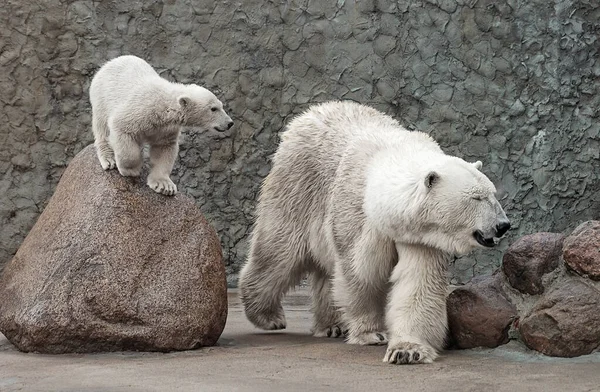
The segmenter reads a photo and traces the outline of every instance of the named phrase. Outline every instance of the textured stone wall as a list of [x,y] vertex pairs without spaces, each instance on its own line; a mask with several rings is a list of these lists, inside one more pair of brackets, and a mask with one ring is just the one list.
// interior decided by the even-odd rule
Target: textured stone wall
[[[183,82],[197,82],[217,92],[237,124],[228,135],[186,133],[174,177],[182,192],[192,195],[219,233],[232,283],[247,250],[247,243],[259,185],[270,169],[269,156],[274,152],[284,125],[309,104],[334,99],[350,99],[369,104],[390,114],[411,128],[430,132],[448,153],[484,162],[484,171],[496,184],[514,227],[510,237],[543,230],[562,232],[582,221],[600,217],[600,3],[596,0],[456,0],[218,1],[43,1],[5,0],[0,10],[0,266],[11,258],[48,200],[68,161],[92,140],[88,90],[91,77],[104,61],[122,54],[134,54],[145,58],[167,78]],[[498,250],[481,252],[455,261],[452,282],[463,282],[474,274],[492,271],[500,262],[500,252],[511,242],[506,240]]]

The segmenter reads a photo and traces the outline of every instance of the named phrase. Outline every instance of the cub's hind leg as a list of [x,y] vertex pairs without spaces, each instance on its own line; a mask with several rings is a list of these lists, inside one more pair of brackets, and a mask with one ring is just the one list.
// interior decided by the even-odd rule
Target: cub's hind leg
[[110,144],[114,150],[116,165],[119,172],[122,176],[136,177],[140,175],[143,163],[143,157],[142,146],[140,142],[135,136],[139,133],[136,128],[137,126],[133,120],[121,119],[117,117],[113,117],[109,122],[110,133],[109,138]]
[[138,177],[141,173],[143,162],[143,157],[142,146],[133,138],[127,134],[114,134],[114,130],[111,134],[111,144],[114,150],[117,169],[122,176],[131,177]]
[[116,168],[116,163],[113,149],[109,142],[109,129],[106,119],[101,110],[93,107],[92,110],[92,129],[95,141],[94,142],[98,158],[103,169],[103,170],[107,170]]

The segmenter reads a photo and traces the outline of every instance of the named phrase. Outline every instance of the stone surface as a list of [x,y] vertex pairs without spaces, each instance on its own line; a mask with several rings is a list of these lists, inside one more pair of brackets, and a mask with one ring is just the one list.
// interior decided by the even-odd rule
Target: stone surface
[[510,284],[522,293],[536,295],[544,292],[544,288],[542,280],[543,275],[552,271],[559,266],[564,235],[552,233],[537,233],[524,236],[513,243],[508,249],[503,256],[502,269]]
[[168,197],[157,194],[145,185],[144,179],[122,178],[117,171],[104,172],[97,160],[93,146],[89,146],[74,158],[61,179],[52,198],[18,251],[0,276],[0,331],[21,350],[49,353],[131,350],[165,351],[190,349],[215,344],[224,327],[227,314],[226,280],[220,245],[216,234],[190,198],[183,195]]
[[478,277],[468,284],[452,291],[447,300],[448,319],[449,323],[450,345],[457,348],[462,349],[477,347],[495,347],[509,342],[508,331],[514,320],[518,318],[517,311],[514,305],[509,302],[501,287],[499,273],[491,276]]
[[524,342],[530,348],[550,356],[573,357],[588,354],[600,348],[600,290],[578,278],[570,277],[554,284],[548,292],[543,295],[528,315],[522,319],[519,325],[519,331]]
[[452,283],[464,283],[474,275],[489,274],[500,265],[501,255],[513,238],[537,231],[563,232],[574,228],[580,222],[596,218],[600,207],[600,90],[599,2],[595,1],[540,0],[418,1],[229,1],[68,1],[56,0],[36,1],[4,0],[0,9],[0,216],[0,266],[11,259],[48,201],[68,161],[92,140],[88,86],[95,71],[109,58],[128,53],[145,58],[165,77],[182,82],[196,81],[215,91],[236,123],[228,137],[209,133],[184,137],[173,177],[181,191],[193,197],[219,234],[228,272],[232,283],[247,251],[247,242],[260,183],[270,169],[270,161],[285,123],[312,103],[341,98],[357,100],[389,113],[408,126],[431,133],[448,153],[484,163],[483,171],[496,183],[502,203],[513,225],[509,238],[495,250],[485,250],[457,260],[452,267]]
[[20,353],[0,335],[0,391],[5,392],[46,392],[50,391],[121,392],[232,392],[282,391],[291,392],[330,392],[334,390],[353,392],[397,390],[400,382],[419,392],[516,392],[596,392],[600,383],[600,353],[574,358],[551,358],[543,356],[515,342],[492,349],[481,349],[445,351],[433,364],[405,367],[391,366],[382,362],[386,346],[362,346],[345,344],[342,339],[318,338],[311,336],[310,294],[305,288],[290,293],[283,301],[288,323],[286,331],[262,331],[255,329],[245,317],[236,291],[230,292],[228,322],[217,346],[185,352],[163,353],[134,352],[51,356]]
[[579,274],[595,280],[600,280],[600,221],[588,221],[577,227],[565,240],[563,254],[563,258],[567,266]]

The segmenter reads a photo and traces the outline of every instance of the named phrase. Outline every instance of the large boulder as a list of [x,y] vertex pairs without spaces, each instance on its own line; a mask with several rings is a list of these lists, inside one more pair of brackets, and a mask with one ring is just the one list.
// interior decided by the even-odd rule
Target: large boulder
[[537,295],[544,292],[543,280],[542,279],[543,275],[555,270],[559,265],[564,237],[562,234],[542,232],[524,236],[512,244],[505,253],[503,257],[502,269],[512,287],[525,294]]
[[586,276],[594,280],[600,280],[600,221],[587,221],[576,228],[565,240],[563,252],[563,258],[568,267],[582,276]]
[[499,273],[491,276],[473,278],[471,282],[452,291],[447,300],[447,306],[450,340],[450,345],[455,348],[464,349],[483,346],[492,348],[507,343],[509,339],[508,333],[513,321],[518,318],[517,309],[507,298],[501,286],[501,277]]
[[577,278],[568,276],[554,283],[548,292],[542,296],[531,311],[521,321],[519,325],[519,331],[525,344],[530,348],[551,356],[572,357],[588,354],[600,348],[600,292],[591,285]]
[[19,350],[52,353],[128,350],[161,351],[182,350],[214,345],[222,332],[227,316],[226,279],[220,244],[215,232],[204,218],[192,199],[180,194],[170,197],[157,194],[145,185],[145,178],[135,179],[121,177],[117,171],[103,172],[96,157],[94,147],[90,145],[74,158],[61,179],[51,200],[0,278],[0,330]]

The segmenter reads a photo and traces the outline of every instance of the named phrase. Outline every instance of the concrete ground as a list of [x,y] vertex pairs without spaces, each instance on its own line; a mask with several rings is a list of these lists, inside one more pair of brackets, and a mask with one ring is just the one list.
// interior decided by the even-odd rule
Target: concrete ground
[[287,296],[285,303],[288,330],[270,333],[256,330],[245,318],[235,292],[230,292],[230,307],[227,325],[217,347],[168,354],[128,352],[122,353],[55,355],[26,354],[19,352],[0,334],[0,391],[285,391],[379,391],[404,390],[413,392],[422,391],[508,391],[512,392],[535,391],[553,392],[600,391],[600,353],[573,359],[548,358],[529,351],[514,343],[495,349],[456,351],[445,352],[439,360],[429,365],[395,366],[382,363],[385,347],[364,347],[345,344],[339,339],[313,338],[309,332],[311,322],[308,293],[302,290]]

